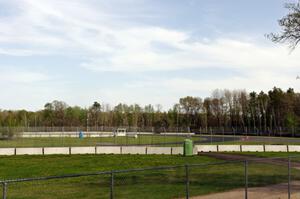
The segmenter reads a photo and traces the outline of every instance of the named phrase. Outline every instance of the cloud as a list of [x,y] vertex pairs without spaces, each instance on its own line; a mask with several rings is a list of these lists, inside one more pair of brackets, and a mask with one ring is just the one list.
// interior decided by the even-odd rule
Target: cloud
[[14,70],[16,71],[8,70],[1,70],[0,73],[0,82],[4,83],[2,84],[13,83],[36,83],[46,81],[51,79],[49,76],[43,73],[35,72],[22,71]]
[[[5,56],[23,57],[30,56],[34,61],[36,57],[43,55],[43,60],[47,62],[47,54],[50,58],[54,55],[71,58],[80,58],[76,67],[81,67],[80,71],[107,74],[102,72],[121,72],[125,74],[137,73],[141,74],[146,78],[122,82],[115,81],[122,86],[113,89],[107,84],[109,88],[96,88],[100,94],[95,94],[94,87],[89,91],[82,89],[79,97],[72,89],[64,88],[56,96],[76,102],[87,101],[92,96],[117,103],[119,99],[127,102],[150,103],[161,103],[165,106],[169,105],[184,95],[197,95],[201,96],[216,88],[247,88],[247,90],[268,90],[274,86],[299,88],[294,79],[298,71],[300,60],[299,49],[290,54],[285,46],[277,46],[266,40],[258,40],[256,36],[235,34],[235,38],[220,33],[216,38],[206,34],[204,38],[195,37],[196,31],[174,28],[157,23],[148,23],[144,18],[158,17],[151,13],[135,12],[131,14],[115,7],[123,1],[113,4],[106,1],[91,1],[77,0],[73,1],[59,0],[13,0],[9,2],[19,8],[17,12],[0,21],[0,55]],[[9,67],[4,65],[0,67],[7,68],[0,71],[0,82],[12,82],[18,84],[32,84],[52,80],[49,75],[24,69],[15,71],[9,71]],[[217,71],[206,72],[209,78],[188,77],[182,74],[187,71],[200,73],[208,68],[211,68],[239,72],[225,77]],[[130,5],[142,5],[144,1],[136,0],[129,0]],[[56,90],[53,85],[48,84],[46,88],[50,90]],[[129,10],[139,10],[140,7],[129,8]],[[167,76],[170,72],[174,73],[174,77]],[[27,86],[26,91],[30,93],[31,88]],[[36,87],[32,92],[39,92]],[[153,73],[157,74],[154,78]],[[61,70],[57,69],[57,73]]]
[[42,55],[46,53],[39,51],[35,51],[24,49],[6,49],[0,48],[0,55],[18,56],[25,56]]
[[[289,55],[286,48],[273,45],[268,41],[263,42],[244,38],[252,38],[247,36],[232,38],[223,37],[198,40],[193,40],[193,32],[173,29],[152,25],[131,23],[129,19],[110,10],[105,10],[105,4],[99,3],[95,6],[84,1],[49,1],[25,0],[18,4],[22,11],[13,18],[0,24],[0,42],[7,43],[20,43],[30,47],[30,49],[22,49],[0,48],[0,54],[19,56],[29,56],[43,54],[61,54],[81,56],[84,60],[79,64],[84,68],[95,71],[129,72],[134,71],[167,71],[187,69],[196,69],[207,67],[240,68],[246,71],[260,68],[276,70],[286,67],[293,68],[297,67],[300,60],[299,51],[296,51]],[[19,31],[14,31],[17,26]]]

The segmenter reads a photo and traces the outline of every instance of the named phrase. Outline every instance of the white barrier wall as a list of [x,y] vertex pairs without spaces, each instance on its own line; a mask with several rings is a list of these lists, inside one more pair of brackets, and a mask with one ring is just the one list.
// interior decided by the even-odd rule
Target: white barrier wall
[[96,154],[96,148],[94,147],[71,147],[71,154]]
[[218,150],[218,146],[216,145],[196,145],[195,147],[198,153],[199,152],[217,152]]
[[122,154],[146,154],[146,152],[147,148],[142,146],[126,146],[121,148]]
[[[0,148],[0,155],[40,155],[63,154],[125,154],[159,154],[174,155],[183,154],[183,147],[157,147],[135,146],[122,146],[124,147],[116,146],[99,146],[97,147],[56,147],[34,148]],[[300,152],[300,145],[244,145],[196,145],[194,148],[194,154],[198,154],[200,152],[265,152]]]
[[171,147],[147,147],[147,154],[163,154],[170,155],[171,153]]
[[98,146],[100,147],[96,147],[96,154],[121,154],[121,147],[117,146]]
[[70,148],[68,147],[46,147],[48,148],[44,148],[44,155],[48,155],[61,154],[70,154]]
[[16,155],[43,155],[43,148],[16,148]]
[[0,155],[15,155],[15,148],[0,148]]
[[241,146],[239,145],[218,145],[218,151],[221,152],[241,152]]
[[285,145],[265,145],[265,152],[287,152],[288,150],[287,151],[287,146]]
[[264,152],[264,146],[262,145],[244,145],[240,146],[242,147],[242,152]]
[[183,154],[183,147],[172,147],[172,155],[176,155]]
[[298,145],[299,146],[295,145],[288,145],[288,151],[291,152],[300,152],[300,146]]

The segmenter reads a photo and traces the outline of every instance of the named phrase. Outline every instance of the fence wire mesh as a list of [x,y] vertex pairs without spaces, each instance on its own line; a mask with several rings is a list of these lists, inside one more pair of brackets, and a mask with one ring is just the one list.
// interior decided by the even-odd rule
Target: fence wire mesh
[[235,188],[244,187],[245,183],[244,168],[244,163],[240,161],[236,162],[230,162],[213,165],[208,165],[204,167],[200,166],[191,166],[189,170],[190,170],[190,194],[194,196],[201,195],[209,194],[211,193],[222,192],[226,190],[230,190]]
[[56,179],[37,181],[30,181],[14,183],[9,183],[7,186],[7,198],[21,199],[31,199],[35,198],[44,199],[68,199],[72,198],[76,199],[83,198],[100,199],[109,198],[110,188],[110,179],[108,175],[102,175],[98,176],[84,176],[76,178],[66,178]]
[[248,194],[248,198],[287,198],[288,194],[288,170],[287,159],[285,158],[284,160],[274,159],[266,159],[258,161],[250,161],[248,164],[248,187],[249,185]]
[[127,173],[114,173],[114,198],[129,199],[127,198],[138,199],[142,198],[147,199],[162,199],[177,198],[184,197],[186,189],[185,188],[185,171],[184,167],[177,167],[173,168],[164,169],[156,170],[150,170],[138,171]]
[[2,186],[2,199],[29,199],[33,198],[50,199],[65,199],[70,198],[79,199],[83,198],[96,199],[116,198],[117,199],[175,199],[188,198],[210,194],[218,194],[211,197],[220,198],[244,198],[248,199],[267,198],[299,198],[300,194],[300,156],[294,156],[292,157],[284,156],[279,158],[253,158],[246,160],[238,160],[206,164],[190,165],[182,165],[166,167],[159,167],[140,169],[122,170],[89,174],[81,174],[64,176],[24,179],[8,180],[0,182]]
[[290,178],[289,176],[290,184],[290,198],[293,199],[300,198],[300,171],[299,173],[300,165],[300,157],[298,156],[292,156],[287,159],[289,159],[290,171],[289,169],[290,175],[289,174]]

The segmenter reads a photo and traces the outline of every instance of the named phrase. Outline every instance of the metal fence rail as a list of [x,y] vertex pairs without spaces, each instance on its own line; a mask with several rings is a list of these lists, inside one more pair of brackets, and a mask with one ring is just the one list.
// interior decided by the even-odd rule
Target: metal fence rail
[[192,196],[202,195],[211,192],[220,192],[234,189],[244,187],[244,199],[252,198],[248,190],[254,187],[261,187],[283,183],[286,197],[291,199],[296,191],[293,184],[295,181],[300,180],[300,174],[295,170],[300,164],[300,156],[290,156],[288,157],[264,158],[252,158],[245,160],[234,160],[211,163],[165,166],[122,170],[104,171],[98,172],[45,177],[4,180],[0,181],[2,188],[2,199],[13,198],[86,198],[136,198],[184,198],[188,199]]

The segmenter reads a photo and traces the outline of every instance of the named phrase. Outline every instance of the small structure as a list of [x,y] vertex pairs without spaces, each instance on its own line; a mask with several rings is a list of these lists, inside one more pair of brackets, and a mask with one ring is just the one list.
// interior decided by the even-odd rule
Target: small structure
[[114,132],[114,136],[126,136],[127,132],[127,129],[125,128],[119,128]]
[[190,139],[185,139],[184,144],[184,156],[192,156],[193,154],[193,141]]
[[80,131],[79,134],[79,138],[82,139],[83,139],[84,135],[82,131]]

